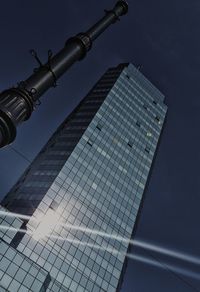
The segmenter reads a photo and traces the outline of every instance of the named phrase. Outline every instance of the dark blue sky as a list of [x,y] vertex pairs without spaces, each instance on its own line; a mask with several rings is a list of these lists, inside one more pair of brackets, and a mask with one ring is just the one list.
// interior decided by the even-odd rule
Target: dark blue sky
[[[31,119],[19,128],[17,139],[13,146],[30,159],[34,158],[56,128],[90,89],[107,68],[114,66],[121,62],[131,62],[137,65],[142,65],[142,73],[158,87],[165,96],[169,110],[166,124],[148,188],[135,239],[147,241],[159,246],[192,255],[196,258],[200,258],[200,237],[199,230],[200,214],[199,210],[200,202],[200,173],[199,169],[200,161],[200,133],[198,129],[200,124],[200,81],[200,40],[199,36],[200,24],[200,2],[196,0],[153,1],[145,0],[129,0],[130,13],[97,40],[92,50],[84,61],[76,64],[59,82],[59,86],[55,89],[50,90],[42,99],[42,104],[33,115]],[[29,54],[29,49],[35,48],[44,61],[47,57],[47,52],[50,48],[55,52],[61,48],[68,37],[85,30],[101,16],[104,8],[112,8],[114,0],[88,0],[57,0],[30,1],[20,0],[16,1],[8,0],[1,3],[0,20],[1,51],[0,58],[0,89],[3,90],[24,79],[31,73],[36,64]],[[129,261],[122,292],[189,292],[194,290],[170,272],[135,261]],[[0,197],[2,198],[17,180],[29,164],[8,147],[0,151]],[[200,274],[200,267],[162,255],[152,253],[163,262],[178,266]],[[200,291],[200,280],[183,277]],[[134,248],[132,252],[146,256],[145,251]]]

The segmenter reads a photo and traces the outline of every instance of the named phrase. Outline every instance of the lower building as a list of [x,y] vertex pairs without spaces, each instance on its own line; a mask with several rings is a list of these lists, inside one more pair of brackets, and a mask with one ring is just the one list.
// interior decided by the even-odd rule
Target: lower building
[[164,103],[164,96],[131,64],[122,64],[117,67],[108,70],[78,106],[57,130],[30,166],[2,202],[1,217],[0,250],[0,284],[2,291],[37,292],[47,291],[55,292],[59,291],[78,292],[94,291],[99,292],[114,292],[119,291],[130,237],[135,229],[137,219],[149,174],[155,154],[168,107]]

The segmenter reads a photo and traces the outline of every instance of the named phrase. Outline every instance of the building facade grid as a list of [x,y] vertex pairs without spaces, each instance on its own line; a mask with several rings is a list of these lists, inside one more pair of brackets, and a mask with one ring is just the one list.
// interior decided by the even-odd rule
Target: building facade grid
[[[41,291],[67,291],[74,292],[105,291],[114,292],[118,289],[127,250],[129,245],[127,241],[119,241],[107,236],[101,236],[102,231],[108,235],[119,236],[129,240],[132,234],[154,156],[167,111],[163,96],[132,64],[125,64],[109,70],[97,84],[72,115],[59,129],[53,137],[47,144],[34,163],[18,184],[3,201],[6,208],[11,211],[24,211],[32,217],[26,224],[27,231],[15,245],[17,252],[42,269],[46,276]],[[53,217],[56,223],[51,225],[47,237],[35,238],[45,219]],[[24,281],[21,281],[20,292],[24,291]],[[23,206],[24,200],[29,200],[27,208]],[[4,282],[0,279],[0,283],[4,288]]]

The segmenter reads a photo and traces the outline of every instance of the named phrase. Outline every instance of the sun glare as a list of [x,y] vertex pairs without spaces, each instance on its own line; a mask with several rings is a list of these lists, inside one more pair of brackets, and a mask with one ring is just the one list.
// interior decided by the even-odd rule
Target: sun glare
[[33,235],[32,235],[35,240],[39,240],[46,237],[47,236],[51,234],[51,233],[54,229],[59,223],[59,216],[54,210],[50,209],[49,209],[42,219],[41,219],[39,224],[35,231],[33,233]]

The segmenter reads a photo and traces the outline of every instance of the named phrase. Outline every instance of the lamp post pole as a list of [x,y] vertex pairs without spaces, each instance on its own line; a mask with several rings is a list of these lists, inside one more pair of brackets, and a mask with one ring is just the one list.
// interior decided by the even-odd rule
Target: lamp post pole
[[94,40],[100,35],[112,24],[119,20],[120,16],[125,15],[128,11],[128,5],[126,1],[121,0],[116,3],[115,7],[111,10],[106,10],[106,15],[86,32],[85,33],[81,33],[74,37],[69,39],[65,44],[65,45],[56,55],[52,55],[51,51],[49,51],[48,61],[44,64],[41,63],[36,53],[32,49],[31,53],[39,63],[39,68],[35,70],[33,74],[24,81],[20,82],[16,87],[3,91],[0,95],[0,148],[12,143],[15,139],[18,125],[29,119],[39,98],[51,87],[55,87],[57,80],[77,61],[83,59],[91,48]]

